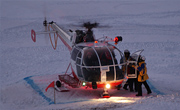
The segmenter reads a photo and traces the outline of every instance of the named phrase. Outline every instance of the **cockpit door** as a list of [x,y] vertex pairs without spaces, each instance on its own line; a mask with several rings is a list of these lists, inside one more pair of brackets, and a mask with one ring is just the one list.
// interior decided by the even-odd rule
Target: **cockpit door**
[[126,71],[128,78],[137,78],[137,70],[132,67],[132,65],[138,66],[137,65],[138,59],[140,55],[144,50],[142,49],[143,50],[139,50],[130,55],[130,60],[129,58],[127,67],[128,69]]
[[141,50],[139,50],[131,54],[131,57],[135,59],[135,61],[138,61],[139,55],[145,50],[143,49]]

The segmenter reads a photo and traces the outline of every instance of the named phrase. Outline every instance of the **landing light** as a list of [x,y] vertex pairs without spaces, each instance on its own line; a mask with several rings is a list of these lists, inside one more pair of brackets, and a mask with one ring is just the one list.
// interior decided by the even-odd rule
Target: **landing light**
[[109,89],[110,88],[110,84],[106,84],[106,88]]
[[87,84],[84,82],[81,84],[84,86]]

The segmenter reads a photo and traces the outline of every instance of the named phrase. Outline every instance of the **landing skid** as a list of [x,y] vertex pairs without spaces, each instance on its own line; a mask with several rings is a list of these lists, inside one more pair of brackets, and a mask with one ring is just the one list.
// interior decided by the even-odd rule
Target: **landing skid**
[[56,91],[61,92],[69,92],[70,90],[66,88],[61,88],[63,87],[59,88],[55,88]]
[[56,81],[55,90],[59,92],[68,92],[70,90],[64,86],[65,85],[60,82],[61,81]]

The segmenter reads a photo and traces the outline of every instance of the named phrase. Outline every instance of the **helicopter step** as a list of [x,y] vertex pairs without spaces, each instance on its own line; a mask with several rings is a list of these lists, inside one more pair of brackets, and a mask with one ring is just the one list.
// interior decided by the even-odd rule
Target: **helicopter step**
[[64,83],[68,85],[73,88],[77,88],[79,84],[79,81],[71,76],[67,74],[63,74],[65,75],[59,75],[59,80]]

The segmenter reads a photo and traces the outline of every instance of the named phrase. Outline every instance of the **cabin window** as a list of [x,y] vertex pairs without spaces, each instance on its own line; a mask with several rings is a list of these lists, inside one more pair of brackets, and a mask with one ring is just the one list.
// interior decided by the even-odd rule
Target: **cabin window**
[[82,77],[80,78],[84,77],[82,75],[81,66],[79,65],[75,66],[77,67],[77,71],[78,77]]
[[71,60],[72,58],[75,62],[76,60],[76,58],[79,51],[77,48],[74,48],[71,54]]
[[116,49],[114,49],[113,54],[114,52],[114,56],[115,64],[120,64],[120,60],[122,57],[120,52]]
[[82,54],[80,51],[78,54],[79,59],[80,57],[81,59]]
[[77,56],[76,62],[79,66],[81,63],[81,59],[78,57]]
[[84,66],[99,66],[99,62],[97,56],[95,52],[91,47],[90,49],[84,50],[83,63]]
[[76,65],[78,77],[84,78],[83,77],[81,67],[81,54],[82,56],[81,51],[78,51],[77,55],[75,56],[77,56],[76,59],[76,64],[78,65]]
[[103,48],[99,47],[100,48],[95,48],[95,49],[97,52],[100,59],[101,65],[102,66],[109,65],[113,65],[113,63],[111,55],[108,49],[107,48]]
[[93,48],[89,48],[85,50],[84,49],[83,60],[82,65],[83,65],[82,69],[84,77],[86,81],[93,81],[91,82],[96,81],[94,82],[99,81],[100,81],[100,75],[101,71],[100,73],[99,61],[97,56]]

